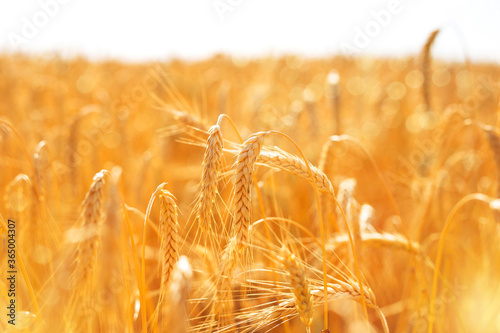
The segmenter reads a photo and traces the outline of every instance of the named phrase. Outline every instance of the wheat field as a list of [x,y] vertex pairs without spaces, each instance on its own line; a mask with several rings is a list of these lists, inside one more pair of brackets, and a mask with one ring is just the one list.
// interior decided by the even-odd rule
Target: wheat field
[[[0,55],[0,183],[1,231],[0,330],[4,332],[437,332],[500,332],[500,143],[499,98],[500,68],[492,64],[448,63],[432,58],[433,34],[416,57],[388,59],[335,57],[327,59],[310,59],[293,56],[278,58],[238,59],[220,55],[204,61],[133,64],[17,55]],[[15,239],[15,298],[9,296],[8,250]],[[16,305],[15,317],[8,317],[12,298]]]

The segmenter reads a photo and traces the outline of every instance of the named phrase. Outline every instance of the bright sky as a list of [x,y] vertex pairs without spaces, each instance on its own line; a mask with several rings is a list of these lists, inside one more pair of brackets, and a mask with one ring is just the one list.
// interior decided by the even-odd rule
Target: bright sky
[[219,52],[240,56],[261,56],[291,53],[312,56],[325,56],[341,53],[396,56],[418,53],[429,33],[436,28],[442,29],[434,48],[434,55],[463,61],[465,52],[474,60],[500,62],[500,1],[496,0],[336,0],[178,0],[174,1],[162,0],[32,0],[4,1],[0,2],[0,52],[20,51],[30,53],[44,53],[56,51],[66,56],[82,54],[94,59],[113,58],[135,61],[167,59],[173,57],[196,59],[205,58]]

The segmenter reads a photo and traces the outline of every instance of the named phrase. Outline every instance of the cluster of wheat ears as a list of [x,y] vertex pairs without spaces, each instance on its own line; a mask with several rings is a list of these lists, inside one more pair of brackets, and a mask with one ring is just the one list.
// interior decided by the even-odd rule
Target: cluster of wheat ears
[[9,305],[7,273],[7,220],[16,221],[16,326],[9,325],[2,311],[1,330],[11,332],[473,332],[500,332],[500,154],[498,92],[500,69],[493,65],[431,62],[431,49],[439,31],[435,31],[415,59],[307,59],[292,57],[245,60],[220,56],[194,63],[176,60],[164,65],[123,64],[116,62],[90,63],[83,59],[33,58],[18,56],[0,56],[0,131],[1,251],[0,309]]

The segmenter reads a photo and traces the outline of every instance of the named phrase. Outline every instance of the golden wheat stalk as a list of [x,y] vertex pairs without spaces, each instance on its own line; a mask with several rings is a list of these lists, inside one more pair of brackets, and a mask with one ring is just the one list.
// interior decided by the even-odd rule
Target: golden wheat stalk
[[422,87],[422,91],[425,103],[427,107],[427,110],[430,110],[432,106],[431,103],[430,91],[431,85],[431,49],[440,30],[438,29],[431,32],[426,41],[421,51],[421,64],[422,72],[424,80]]
[[240,151],[237,157],[235,179],[233,192],[234,194],[233,221],[234,235],[236,235],[239,247],[242,248],[248,243],[248,237],[251,215],[251,190],[253,179],[253,174],[256,160],[260,153],[263,140],[270,132],[259,132],[252,135],[243,143],[243,147]]
[[101,211],[103,192],[105,169],[96,174],[82,204],[79,219],[79,231],[77,239],[75,268],[72,277],[72,284],[76,292],[72,293],[65,315],[65,319],[64,323],[66,331],[71,331],[80,332],[91,331],[95,329],[98,311],[95,311],[96,298],[93,298],[96,286],[96,266],[98,259],[98,250],[100,245],[101,231]]
[[95,266],[97,261],[98,249],[100,237],[101,209],[104,181],[104,172],[102,171],[94,176],[93,181],[82,204],[82,208],[80,216],[81,225],[79,241],[77,247],[76,268],[74,278],[75,283],[86,282],[92,281],[95,270]]
[[[258,163],[271,167],[277,168],[291,173],[306,180],[307,181],[312,184],[312,181],[307,166],[301,158],[277,148],[263,148],[257,160]],[[312,172],[316,186],[320,192],[335,196],[333,187],[327,176],[319,169],[309,163],[309,166]]]
[[210,224],[212,220],[212,207],[216,197],[217,193],[218,176],[222,169],[223,145],[223,139],[221,130],[219,125],[214,125],[208,131],[209,135],[202,165],[203,167],[202,175],[200,185],[199,201],[197,211],[197,219],[202,230],[203,231],[208,230]]
[[160,246],[160,258],[159,263],[161,266],[161,273],[160,300],[162,300],[166,297],[168,283],[173,269],[179,257],[178,248],[178,220],[177,222],[178,209],[175,201],[175,197],[167,190],[161,190],[159,194],[160,204],[160,220],[159,224]]
[[[343,298],[347,299],[351,299],[357,302],[362,303],[362,298],[359,284],[354,281],[350,280],[347,282],[342,281],[338,281],[335,283],[328,283],[328,300],[338,299]],[[376,307],[376,299],[375,295],[371,289],[365,285],[363,285],[363,292],[366,304],[370,307]],[[313,299],[319,302],[323,301],[322,290],[318,290],[313,292]]]

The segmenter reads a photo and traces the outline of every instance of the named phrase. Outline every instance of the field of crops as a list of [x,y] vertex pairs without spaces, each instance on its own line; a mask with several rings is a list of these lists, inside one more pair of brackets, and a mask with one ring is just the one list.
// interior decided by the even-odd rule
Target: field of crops
[[[351,58],[310,59],[298,57],[238,59],[220,55],[198,63],[175,60],[163,63],[132,64],[14,55],[0,56],[0,273],[1,332],[347,332],[500,332],[500,161],[499,100],[500,68],[491,64],[445,63],[431,57],[433,34],[418,56],[401,59]],[[15,317],[9,317],[11,304],[15,304]]]

